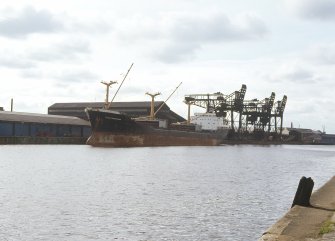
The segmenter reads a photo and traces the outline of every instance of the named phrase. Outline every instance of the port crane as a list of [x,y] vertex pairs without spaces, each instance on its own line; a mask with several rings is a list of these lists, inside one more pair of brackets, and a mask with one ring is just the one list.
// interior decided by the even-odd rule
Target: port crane
[[217,92],[213,94],[196,94],[186,95],[184,101],[188,106],[188,124],[190,121],[190,111],[191,105],[193,105],[206,109],[206,112],[215,112],[218,117],[224,117],[228,122],[233,133],[237,133],[237,137],[242,136],[246,133],[256,133],[261,135],[272,132],[276,134],[282,135],[283,121],[283,115],[287,100],[286,94],[281,101],[275,102],[275,94],[273,91],[270,96],[261,100],[255,99],[249,100],[245,100],[245,96],[247,87],[244,83],[240,90],[232,92],[231,94],[224,94],[220,92]]

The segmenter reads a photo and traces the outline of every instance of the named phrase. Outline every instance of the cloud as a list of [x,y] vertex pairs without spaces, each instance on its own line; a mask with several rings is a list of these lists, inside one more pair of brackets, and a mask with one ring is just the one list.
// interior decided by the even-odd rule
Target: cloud
[[76,69],[69,69],[62,71],[52,77],[55,79],[56,79],[58,84],[69,83],[77,83],[91,81],[95,81],[100,79],[98,75],[88,70]]
[[191,59],[196,55],[196,51],[208,44],[215,44],[227,42],[245,41],[262,38],[267,32],[265,24],[259,19],[255,17],[247,15],[243,16],[239,23],[237,20],[235,23],[223,14],[217,14],[217,15],[202,17],[188,16],[176,19],[169,34],[171,37],[170,42],[159,51],[153,54],[154,57],[160,61],[169,63],[178,62]]
[[89,70],[87,70],[83,68],[77,67],[75,67],[71,69],[62,69],[57,72],[56,70],[41,70],[41,68],[37,68],[25,69],[20,72],[21,76],[25,78],[40,80],[43,79],[51,80],[55,80],[55,85],[57,86],[66,87],[70,84],[77,83],[95,82],[100,80],[99,76]]
[[35,65],[32,61],[24,59],[19,56],[14,56],[5,54],[1,54],[0,59],[0,67],[21,69],[28,69],[34,67]]
[[320,65],[334,65],[335,63],[335,44],[318,44],[320,45],[314,46],[312,47],[308,52],[306,57],[312,62]]
[[173,41],[168,44],[167,44],[162,48],[155,49],[151,54],[151,57],[162,62],[167,63],[183,62],[184,61],[191,60],[195,57],[196,53],[196,50],[200,48],[201,47],[197,44],[193,43],[177,42],[173,42]]
[[43,76],[43,72],[35,68],[30,68],[32,69],[23,69],[20,73],[21,76],[25,78],[34,79],[39,79]]
[[62,60],[60,61],[67,60],[73,61],[84,55],[90,54],[91,52],[90,46],[88,42],[80,40],[76,40],[70,39],[71,40],[61,43],[59,43],[46,47],[33,50],[32,52],[28,54],[28,58],[33,60],[49,62],[53,61]]
[[317,0],[319,1],[313,0],[287,0],[287,5],[297,14],[301,17],[304,18],[309,19],[330,20],[335,20],[335,1],[331,0]]
[[150,55],[153,59],[168,63],[178,62],[193,59],[196,55],[196,51],[210,44],[216,44],[228,42],[245,41],[255,40],[263,38],[268,32],[265,23],[259,18],[249,14],[244,14],[232,19],[228,18],[224,13],[209,13],[205,15],[200,15],[180,13],[169,13],[155,20],[151,20],[145,17],[143,21],[138,21],[139,17],[137,15],[134,20],[130,20],[128,24],[121,24],[122,28],[119,27],[119,37],[127,42],[140,41],[146,42],[151,49]]
[[240,22],[236,21],[234,22],[229,19],[226,15],[222,14],[213,14],[215,15],[201,17],[197,16],[183,16],[179,18],[176,18],[171,31],[172,38],[176,41],[189,41],[201,43],[206,42],[239,41],[248,40],[263,37],[267,31],[264,23],[259,19],[255,17],[250,15],[246,15],[240,18]]
[[[41,44],[37,45],[25,43],[30,47],[26,49],[19,44],[14,44],[8,43],[6,49],[0,51],[0,68],[25,69],[25,71],[21,74],[22,76],[31,77],[36,75],[36,70],[28,70],[34,68],[40,68],[41,70],[46,66],[41,66],[41,64],[51,62],[60,61],[61,64],[68,63],[73,64],[77,62],[81,63],[83,58],[88,56],[91,54],[91,50],[89,42],[83,40],[73,39],[67,39],[67,41],[60,42],[56,43],[49,41],[47,46],[41,46]],[[41,74],[37,73],[38,77]]]
[[67,27],[67,31],[74,32],[84,33],[95,34],[106,34],[112,31],[114,29],[113,28],[112,24],[103,20],[95,20],[88,22],[78,22],[77,20],[73,20],[69,19],[70,22],[73,22]]
[[315,81],[315,77],[313,73],[309,70],[299,67],[295,67],[294,69],[290,69],[285,73],[282,75],[283,79],[291,82],[304,83],[310,83]]
[[0,35],[7,37],[14,38],[21,37],[25,37],[31,34],[38,33],[47,33],[54,32],[63,28],[62,23],[56,20],[52,14],[46,10],[37,10],[32,7],[25,7],[22,11],[15,16],[11,16],[6,18],[0,22]]
[[[285,93],[289,92],[292,93],[299,93],[303,89],[307,89],[315,84],[320,82],[324,83],[328,82],[328,77],[324,75],[324,72],[320,72],[319,66],[314,66],[309,63],[308,64],[308,60],[297,57],[295,59],[292,55],[286,57],[282,59],[278,59],[274,61],[269,60],[267,64],[266,62],[262,63],[264,70],[262,73],[259,73],[259,77],[264,81],[264,83],[270,86],[277,86],[281,89],[284,85],[291,88],[286,88]],[[294,86],[304,86],[304,88],[297,88]]]

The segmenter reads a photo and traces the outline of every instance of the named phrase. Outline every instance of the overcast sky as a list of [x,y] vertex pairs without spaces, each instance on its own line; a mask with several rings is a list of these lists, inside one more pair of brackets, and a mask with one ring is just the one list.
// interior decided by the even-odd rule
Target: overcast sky
[[[94,1],[82,0],[59,1],[49,0],[2,0],[0,10],[0,106],[10,110],[10,99],[14,98],[15,111],[46,113],[49,106],[57,102],[78,102],[105,101],[105,88],[99,81],[116,80],[120,82],[130,65],[135,64],[115,101],[138,101],[149,100],[145,92],[162,92],[156,100],[165,100],[182,80],[182,85],[168,103],[171,109],[185,117],[188,108],[182,101],[186,94],[220,92],[228,94],[240,89],[242,83],[247,85],[246,99],[263,99],[270,96],[272,91],[276,93],[276,100],[281,100],[284,94],[289,96],[284,116],[284,124],[288,127],[292,121],[295,127],[319,129],[324,125],[328,133],[335,133],[335,79],[335,0],[248,0],[143,0],[139,1],[129,0],[98,0]],[[112,96],[117,88],[116,84],[111,90]],[[194,108],[197,113],[203,110]]]

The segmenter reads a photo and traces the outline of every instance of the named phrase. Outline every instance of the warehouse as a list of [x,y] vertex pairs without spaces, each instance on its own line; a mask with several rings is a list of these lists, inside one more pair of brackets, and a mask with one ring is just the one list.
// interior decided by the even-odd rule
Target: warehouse
[[90,127],[89,122],[75,117],[62,116],[58,116],[42,114],[0,111],[0,137],[32,137],[49,138],[58,137],[67,138],[87,138],[90,134]]
[[293,141],[296,141],[302,144],[320,144],[322,139],[321,134],[323,134],[319,131],[315,131],[310,129],[294,128],[288,128],[290,137],[291,136],[294,137]]
[[[85,112],[85,108],[103,108],[105,102],[81,102],[79,103],[56,103],[48,108],[48,114],[56,115],[73,116],[88,120]],[[116,111],[129,115],[131,117],[149,116],[150,112],[151,102],[147,101],[148,102],[113,102],[110,109]],[[182,122],[186,120],[174,112],[168,107],[165,103],[156,115],[157,118],[161,119],[165,119],[169,121],[169,123]],[[164,103],[161,101],[156,101],[155,104],[155,112]]]

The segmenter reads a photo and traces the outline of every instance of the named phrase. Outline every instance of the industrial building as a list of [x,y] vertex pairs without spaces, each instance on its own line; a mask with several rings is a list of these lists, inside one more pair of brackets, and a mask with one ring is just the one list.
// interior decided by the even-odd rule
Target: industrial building
[[22,137],[31,137],[35,138],[34,140],[30,139],[30,141],[34,142],[39,138],[60,138],[82,138],[86,139],[90,134],[91,130],[89,122],[75,117],[60,116],[41,114],[14,112],[0,111],[0,136],[5,145],[8,140],[3,138],[10,137],[14,137],[18,138]]
[[293,138],[292,141],[303,144],[321,144],[322,140],[322,136],[320,131],[310,130],[312,129],[294,128],[288,128],[290,136],[294,137]]
[[[99,109],[104,107],[105,103],[103,102],[82,102],[78,103],[56,103],[52,105],[48,108],[48,114],[57,115],[72,116],[87,120],[87,117],[85,112],[85,108],[95,108]],[[143,102],[113,102],[110,109],[127,115],[134,118],[139,117],[150,116],[151,106],[151,101],[145,101]],[[161,108],[155,116],[159,119],[166,119],[169,123],[182,122],[186,121],[185,119],[174,112],[165,103],[162,107],[163,101],[158,101],[154,103],[154,108],[156,112],[161,106]]]
[[335,145],[335,134],[328,134],[322,133],[321,135],[322,139],[320,144],[327,145]]

